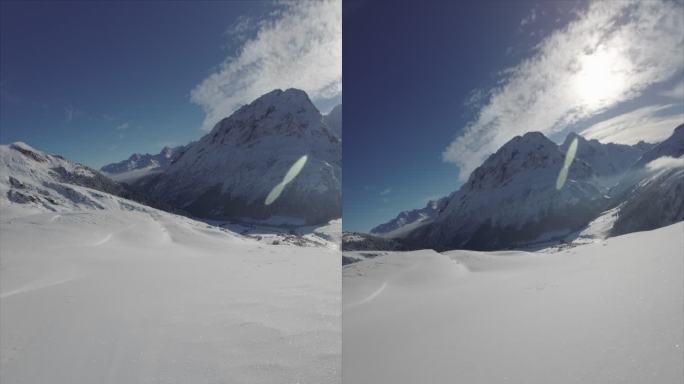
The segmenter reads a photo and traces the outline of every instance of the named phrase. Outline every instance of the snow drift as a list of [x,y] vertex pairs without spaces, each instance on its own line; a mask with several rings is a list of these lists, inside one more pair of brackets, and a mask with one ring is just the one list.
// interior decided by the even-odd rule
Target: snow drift
[[407,252],[381,252],[371,259],[360,252],[346,252],[345,256],[364,260],[343,267],[343,378],[345,383],[483,383],[541,384],[600,383],[679,383],[684,376],[684,356],[683,317],[684,222],[652,231],[633,233],[576,247],[561,247],[533,253],[517,251],[482,252],[472,251],[452,251],[441,254],[431,250]]

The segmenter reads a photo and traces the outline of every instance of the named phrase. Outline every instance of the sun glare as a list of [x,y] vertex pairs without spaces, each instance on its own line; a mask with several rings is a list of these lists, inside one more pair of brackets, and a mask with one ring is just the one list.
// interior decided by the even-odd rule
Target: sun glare
[[584,105],[596,107],[608,102],[618,96],[622,92],[625,85],[624,77],[620,70],[622,66],[622,59],[617,54],[613,54],[604,50],[597,50],[589,55],[583,55],[579,60],[581,67],[574,80],[574,86],[576,94],[582,101]]

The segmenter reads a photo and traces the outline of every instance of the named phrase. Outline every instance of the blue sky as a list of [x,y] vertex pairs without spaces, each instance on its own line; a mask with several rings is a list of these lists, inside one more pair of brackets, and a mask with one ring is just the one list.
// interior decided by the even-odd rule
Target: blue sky
[[[134,152],[156,152],[166,145],[180,145],[199,138],[219,119],[228,115],[236,108],[275,88],[297,87],[306,90],[322,111],[326,111],[341,100],[341,52],[341,48],[327,42],[341,40],[339,14],[330,11],[336,4],[280,4],[265,1],[145,2],[3,2],[1,6],[0,63],[0,143],[24,141],[36,148],[96,167],[126,158]],[[285,44],[290,37],[307,33],[321,37],[320,41],[305,39],[297,44]],[[302,66],[298,57],[307,57],[313,67]]]
[[343,4],[344,58],[343,229],[364,232],[405,210],[424,206],[427,200],[453,193],[483,159],[514,136],[534,129],[558,141],[572,130],[600,140],[621,142],[658,141],[671,132],[677,122],[684,122],[682,67],[683,12],[681,2],[653,2],[647,7],[627,1],[598,3],[580,2],[392,2],[346,0]]

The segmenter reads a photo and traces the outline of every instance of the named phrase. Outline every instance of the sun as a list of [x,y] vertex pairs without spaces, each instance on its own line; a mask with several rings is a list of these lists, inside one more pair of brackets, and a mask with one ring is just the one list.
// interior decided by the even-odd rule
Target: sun
[[599,48],[592,53],[587,55],[582,55],[579,59],[580,69],[576,74],[573,80],[573,87],[576,95],[580,100],[582,105],[594,108],[599,108],[605,105],[609,104],[623,92],[626,85],[624,71],[625,60],[618,54],[613,53],[605,49]]

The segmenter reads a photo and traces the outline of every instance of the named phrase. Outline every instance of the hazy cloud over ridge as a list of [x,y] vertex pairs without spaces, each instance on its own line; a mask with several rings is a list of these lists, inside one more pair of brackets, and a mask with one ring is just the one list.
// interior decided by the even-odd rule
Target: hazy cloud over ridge
[[655,105],[643,107],[634,110],[597,123],[587,128],[579,133],[587,139],[596,139],[605,143],[611,142],[616,143],[633,145],[642,140],[648,142],[655,143],[663,140],[669,137],[676,126],[684,122],[684,113],[680,110],[675,113],[664,113],[673,110],[677,110],[676,105]]
[[314,101],[318,99],[329,99],[340,95],[342,88],[342,41],[341,2],[337,1],[310,1],[285,3],[274,19],[262,22],[255,37],[246,41],[235,56],[227,58],[220,68],[195,87],[191,94],[191,100],[202,107],[206,113],[202,128],[209,131],[217,121],[229,115],[240,106],[276,88],[284,89],[293,87],[305,90]]
[[572,22],[548,36],[542,41],[532,55],[514,67],[502,71],[503,77],[499,86],[487,92],[489,96],[480,107],[474,119],[468,123],[462,134],[451,143],[442,154],[444,160],[458,165],[461,170],[460,176],[463,181],[483,159],[513,137],[529,131],[540,131],[548,135],[561,131],[571,124],[584,120],[637,96],[650,85],[669,79],[682,69],[684,26],[682,3],[664,1],[650,2],[624,1],[594,2]]

